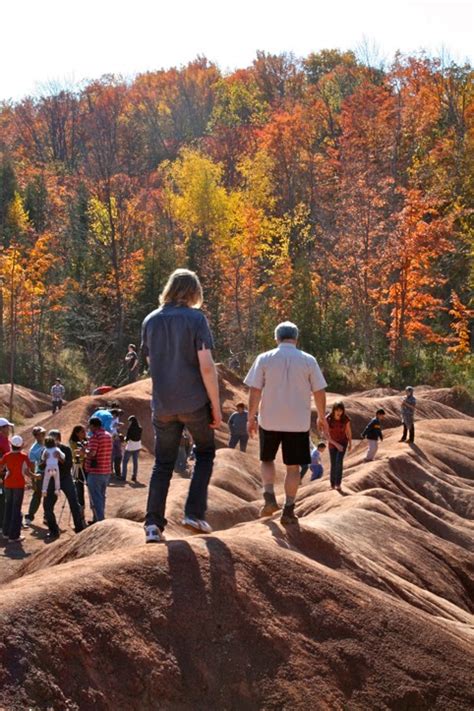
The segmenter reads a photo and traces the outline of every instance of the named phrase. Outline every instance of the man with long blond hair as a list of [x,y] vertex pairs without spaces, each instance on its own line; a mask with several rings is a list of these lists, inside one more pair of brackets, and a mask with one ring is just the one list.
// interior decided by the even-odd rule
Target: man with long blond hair
[[195,446],[196,460],[184,512],[183,525],[196,533],[209,533],[213,531],[205,519],[207,504],[207,491],[212,472],[215,453],[214,430],[220,426],[222,419],[217,374],[211,351],[214,345],[207,319],[200,309],[203,299],[201,284],[197,275],[186,269],[177,269],[170,276],[160,298],[160,306],[145,318],[142,328],[142,351],[149,364],[153,387],[152,402],[153,422],[155,433],[155,462],[151,477],[145,523],[146,543],[158,542],[164,539],[163,532],[166,524],[165,509],[168,491],[184,427],[191,433]]

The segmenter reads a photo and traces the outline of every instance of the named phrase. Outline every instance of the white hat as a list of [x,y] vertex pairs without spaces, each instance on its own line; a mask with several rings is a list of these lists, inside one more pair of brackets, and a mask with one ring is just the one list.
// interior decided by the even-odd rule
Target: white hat
[[5,418],[1,417],[0,418],[0,427],[9,426],[13,427],[15,425]]
[[22,447],[24,442],[23,439],[20,435],[16,435],[11,438],[11,445],[14,447],[18,448]]

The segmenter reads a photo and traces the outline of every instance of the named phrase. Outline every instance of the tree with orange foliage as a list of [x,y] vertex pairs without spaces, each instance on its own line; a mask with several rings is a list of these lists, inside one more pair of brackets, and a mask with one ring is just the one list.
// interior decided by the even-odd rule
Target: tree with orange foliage
[[448,238],[453,218],[440,215],[438,207],[417,190],[410,190],[405,193],[405,204],[397,216],[394,229],[384,251],[388,284],[382,290],[382,301],[391,307],[388,336],[394,365],[398,367],[403,363],[405,347],[407,343],[419,337],[426,343],[441,343],[446,339],[433,328],[432,323],[443,307],[442,299],[435,295],[434,289],[446,280],[436,272],[435,265],[440,256],[453,248]]
[[453,353],[456,359],[460,361],[471,352],[471,339],[470,324],[474,316],[474,310],[470,309],[462,303],[457,293],[453,290],[451,293],[451,308],[448,312],[453,319],[451,323],[451,328],[454,333],[452,340],[452,345],[448,348],[448,352]]

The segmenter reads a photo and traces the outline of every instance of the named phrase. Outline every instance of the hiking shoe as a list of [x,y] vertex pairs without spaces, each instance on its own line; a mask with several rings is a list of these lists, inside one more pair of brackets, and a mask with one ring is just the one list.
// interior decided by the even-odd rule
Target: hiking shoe
[[282,525],[289,525],[298,523],[298,516],[294,512],[294,504],[288,506],[284,506],[281,516],[280,521]]
[[273,493],[264,492],[264,504],[259,513],[260,517],[266,517],[270,516],[274,513],[280,509],[275,496]]
[[212,529],[210,525],[204,520],[195,518],[190,516],[185,516],[182,522],[182,525],[189,530],[195,533],[203,533],[208,534],[212,533]]
[[165,540],[165,538],[162,532],[157,525],[152,524],[144,526],[146,535],[146,543],[156,543],[161,542]]
[[272,515],[280,509],[280,508],[277,502],[276,501],[274,502],[265,502],[265,503],[261,508],[259,513],[260,517],[268,517]]
[[19,536],[19,537],[14,539],[10,538],[8,539],[8,543],[15,543],[20,542],[26,539],[25,538],[24,536]]
[[60,537],[60,533],[58,532],[48,532],[45,537],[48,540],[55,540],[59,538]]

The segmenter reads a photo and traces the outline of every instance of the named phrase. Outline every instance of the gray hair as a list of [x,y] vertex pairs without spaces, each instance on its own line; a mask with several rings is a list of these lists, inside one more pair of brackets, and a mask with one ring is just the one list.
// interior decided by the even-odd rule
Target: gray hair
[[289,321],[284,321],[277,325],[275,329],[274,335],[276,341],[282,341],[287,339],[296,340],[298,339],[299,333],[298,327],[293,323]]

